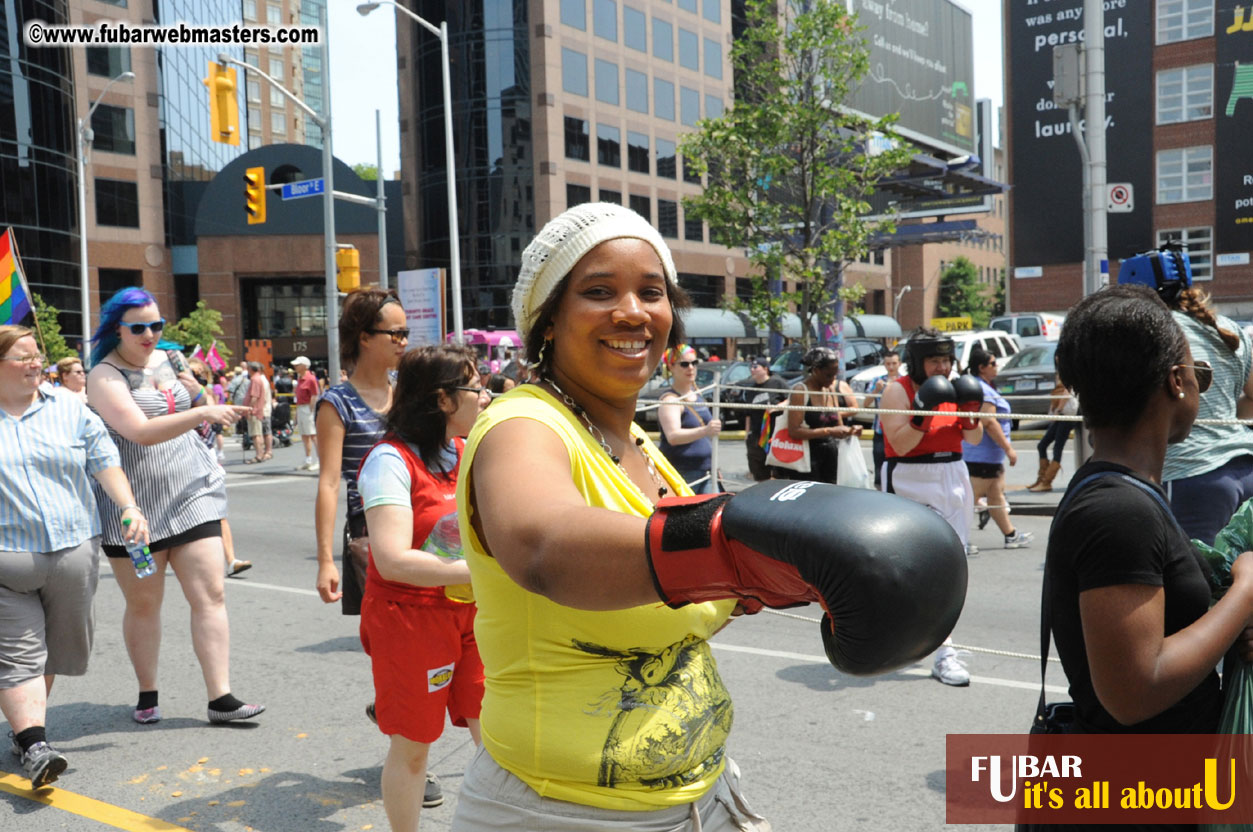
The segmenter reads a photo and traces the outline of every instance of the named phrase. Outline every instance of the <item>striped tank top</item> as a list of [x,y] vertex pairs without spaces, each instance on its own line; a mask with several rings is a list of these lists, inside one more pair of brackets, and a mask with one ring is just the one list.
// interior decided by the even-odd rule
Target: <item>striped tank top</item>
[[343,442],[341,466],[341,477],[347,484],[347,511],[350,516],[362,515],[364,511],[362,499],[358,490],[357,475],[362,461],[371,448],[381,439],[385,430],[384,416],[370,407],[350,382],[344,382],[330,387],[316,403],[318,411],[324,406],[333,407],[344,426],[345,434]]
[[[110,436],[118,447],[122,467],[132,487],[138,504],[149,524],[151,540],[155,542],[174,536],[207,522],[227,517],[227,502],[224,472],[194,429],[157,445],[145,446],[128,440],[108,426]],[[128,383],[133,400],[148,419],[169,414],[171,395],[175,413],[191,408],[191,398],[184,386],[175,380],[173,369],[167,363],[142,372],[109,365],[120,372]],[[103,542],[110,545],[123,545],[122,525],[117,510],[102,510]],[[93,477],[92,485],[98,504],[108,507],[112,503],[99,483]],[[174,383],[163,390],[153,387],[153,377],[161,384]]]

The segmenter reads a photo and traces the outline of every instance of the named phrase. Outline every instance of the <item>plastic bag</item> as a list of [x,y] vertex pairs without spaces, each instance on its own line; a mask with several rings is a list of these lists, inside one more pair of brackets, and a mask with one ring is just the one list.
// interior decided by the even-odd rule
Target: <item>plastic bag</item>
[[859,439],[855,435],[838,440],[837,473],[837,485],[849,487],[873,489],[873,478],[867,466]]

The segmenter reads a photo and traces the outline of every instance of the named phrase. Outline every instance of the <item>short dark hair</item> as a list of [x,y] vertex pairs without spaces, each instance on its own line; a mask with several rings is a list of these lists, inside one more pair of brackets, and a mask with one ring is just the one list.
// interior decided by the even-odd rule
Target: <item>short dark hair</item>
[[1172,367],[1183,361],[1187,342],[1184,334],[1164,302],[1149,287],[1133,284],[1110,286],[1083,299],[1068,312],[1055,354],[1056,369],[1063,384],[1077,395],[1085,422],[1094,427],[1130,427],[1140,418],[1151,396],[1165,384]]
[[993,361],[994,357],[991,352],[981,347],[974,347],[971,351],[968,364],[964,372],[973,375]]
[[388,433],[417,447],[419,456],[432,474],[440,475],[437,462],[445,443],[447,417],[439,406],[438,391],[444,390],[447,395],[454,396],[456,387],[467,385],[477,372],[477,357],[473,349],[466,346],[445,344],[423,346],[406,352],[399,361],[392,405],[385,419]]
[[801,360],[802,366],[811,369],[820,369],[832,363],[839,363],[840,357],[838,353],[832,348],[823,346],[818,346],[812,348],[805,353]]
[[348,367],[356,363],[360,350],[360,337],[365,331],[374,327],[381,319],[383,308],[390,303],[400,304],[399,298],[395,290],[384,290],[376,288],[363,288],[350,294],[344,304],[338,324],[340,341],[339,348],[341,362]]

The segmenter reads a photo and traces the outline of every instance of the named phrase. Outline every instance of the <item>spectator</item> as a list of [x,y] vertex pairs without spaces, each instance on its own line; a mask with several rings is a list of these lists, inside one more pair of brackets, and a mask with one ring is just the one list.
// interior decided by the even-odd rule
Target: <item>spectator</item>
[[714,419],[704,396],[696,389],[696,379],[699,363],[695,350],[684,343],[665,352],[664,362],[667,369],[672,375],[672,385],[660,393],[658,415],[661,435],[660,450],[697,494],[715,493],[717,489],[712,464],[712,441],[716,441],[721,428],[721,420]]
[[[468,728],[475,745],[479,743],[479,715],[484,689],[483,668],[474,637],[475,606],[469,591],[470,573],[462,556],[455,499],[464,438],[489,398],[475,369],[474,352],[468,347],[441,345],[407,351],[400,360],[393,405],[388,412],[386,438],[368,453],[360,468],[359,487],[371,535],[367,585],[361,613],[361,638],[373,669],[376,724],[391,739],[381,778],[384,807],[393,832],[417,832],[430,746],[443,732],[446,716],[456,726]],[[445,678],[437,684],[430,680],[442,672]]]
[[[842,415],[837,412],[793,409],[786,412],[787,429],[793,440],[809,442],[810,472],[771,467],[775,478],[824,482],[835,484],[838,471],[838,452],[836,440],[852,436],[860,436],[861,427],[845,425]],[[851,391],[837,390],[837,379],[840,369],[840,358],[834,350],[827,347],[815,347],[805,354],[801,364],[808,369],[803,379],[792,387],[789,403],[793,408],[816,407],[857,407],[857,402]]]
[[[765,446],[770,436],[762,436],[768,410],[755,408],[745,412],[745,433],[746,453],[749,471],[754,481],[761,482],[771,478],[771,473],[765,462],[766,456]],[[752,360],[750,371],[753,391],[746,391],[745,399],[751,404],[761,406],[778,404],[788,397],[788,387],[782,378],[770,372],[769,358],[759,357]],[[778,418],[782,411],[773,411],[774,418]]]
[[[1039,457],[1039,468],[1036,481],[1027,487],[1028,492],[1050,492],[1055,478],[1060,473],[1063,451],[1072,431],[1072,422],[1053,419],[1049,424],[1037,446]],[[1077,411],[1074,398],[1060,381],[1060,377],[1055,376],[1055,385],[1051,393],[1048,415],[1074,415]],[[1049,450],[1052,446],[1052,459],[1049,461]]]
[[297,373],[297,381],[294,391],[294,398],[296,409],[297,429],[301,436],[305,454],[305,461],[300,469],[318,472],[318,463],[315,458],[316,423],[315,418],[315,404],[321,393],[317,378],[311,371],[311,360],[304,356],[299,356],[291,362]]
[[[109,428],[139,502],[147,508],[153,542],[149,544],[157,572],[142,579],[137,576],[123,544],[123,527],[107,512],[104,516],[103,548],[126,602],[122,633],[139,683],[139,699],[132,717],[144,725],[161,719],[156,679],[162,630],[161,611],[167,561],[172,566],[191,610],[191,635],[209,696],[208,721],[215,723],[250,718],[264,711],[264,706],[248,704],[232,696],[229,675],[230,634],[223,590],[221,520],[227,513],[224,472],[194,432],[199,423],[230,424],[246,409],[234,406],[208,404],[205,392],[188,371],[177,375],[165,352],[156,349],[164,324],[153,296],[139,287],[120,290],[102,307],[88,383],[90,402]],[[103,504],[103,495],[97,487],[97,500]]]
[[501,395],[516,387],[516,381],[508,376],[498,373],[491,375],[488,379],[487,384],[487,388],[493,397]]
[[56,369],[59,386],[72,393],[86,404],[86,373],[80,359],[74,356],[70,356],[62,359],[56,363]]
[[[233,543],[233,537],[227,517],[221,519],[222,531],[222,541],[226,566],[226,576],[232,577],[253,567],[251,561],[236,559]],[[221,389],[221,385],[208,386],[207,382],[211,371],[201,358],[188,358],[188,364],[198,383],[205,385],[206,395],[209,404],[213,405],[221,403],[216,394]],[[219,464],[223,463],[223,454],[221,448],[222,439],[221,434],[222,426],[205,421],[197,429],[198,434],[209,449],[216,452]]]
[[313,372],[317,379],[319,387],[319,395],[324,394],[329,387],[327,370],[324,368],[319,368]]
[[[868,409],[879,409],[883,391],[900,377],[901,358],[899,354],[893,351],[887,354],[882,361],[887,374],[876,381],[871,393],[866,396],[864,406]],[[873,423],[872,455],[874,467],[874,482],[876,488],[881,488],[882,469],[885,459],[883,429],[880,417],[876,413]]]
[[[1004,549],[1023,548],[1029,546],[1032,534],[1015,529],[1010,520],[1004,491],[1005,471],[1004,462],[1008,461],[1012,467],[1017,461],[1017,454],[1009,438],[1012,423],[1009,418],[984,420],[984,435],[980,443],[972,444],[962,439],[962,457],[966,464],[975,501],[986,500],[988,513],[997,525],[1004,537]],[[982,412],[992,414],[1008,414],[1012,411],[1008,401],[992,386],[998,372],[997,358],[986,350],[976,347],[971,352],[967,373],[979,380],[983,388]]]
[[270,417],[272,406],[271,389],[261,364],[254,361],[247,364],[250,377],[248,390],[243,403],[249,408],[248,425],[248,434],[251,438],[255,451],[254,459],[245,460],[245,464],[255,464],[273,458],[273,438]]
[[66,758],[46,741],[46,702],[56,675],[83,675],[87,669],[94,633],[93,600],[98,581],[101,521],[88,479],[93,477],[111,501],[98,507],[129,522],[125,536],[130,540],[147,541],[147,525],[120,464],[118,451],[101,421],[70,390],[40,384],[42,359],[32,332],[24,327],[0,326],[0,444],[0,553],[0,710],[10,725],[14,748],[34,790],[56,781],[68,766]]

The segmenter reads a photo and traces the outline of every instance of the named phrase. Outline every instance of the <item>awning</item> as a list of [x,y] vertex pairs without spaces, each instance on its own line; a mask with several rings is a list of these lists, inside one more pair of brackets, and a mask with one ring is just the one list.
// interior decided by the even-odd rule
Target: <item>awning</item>
[[697,307],[689,309],[681,314],[688,338],[735,338],[756,337],[755,329],[745,316],[723,309]]
[[890,316],[873,314],[854,316],[850,315],[845,317],[845,335],[880,339],[901,338],[903,333],[898,321]]

